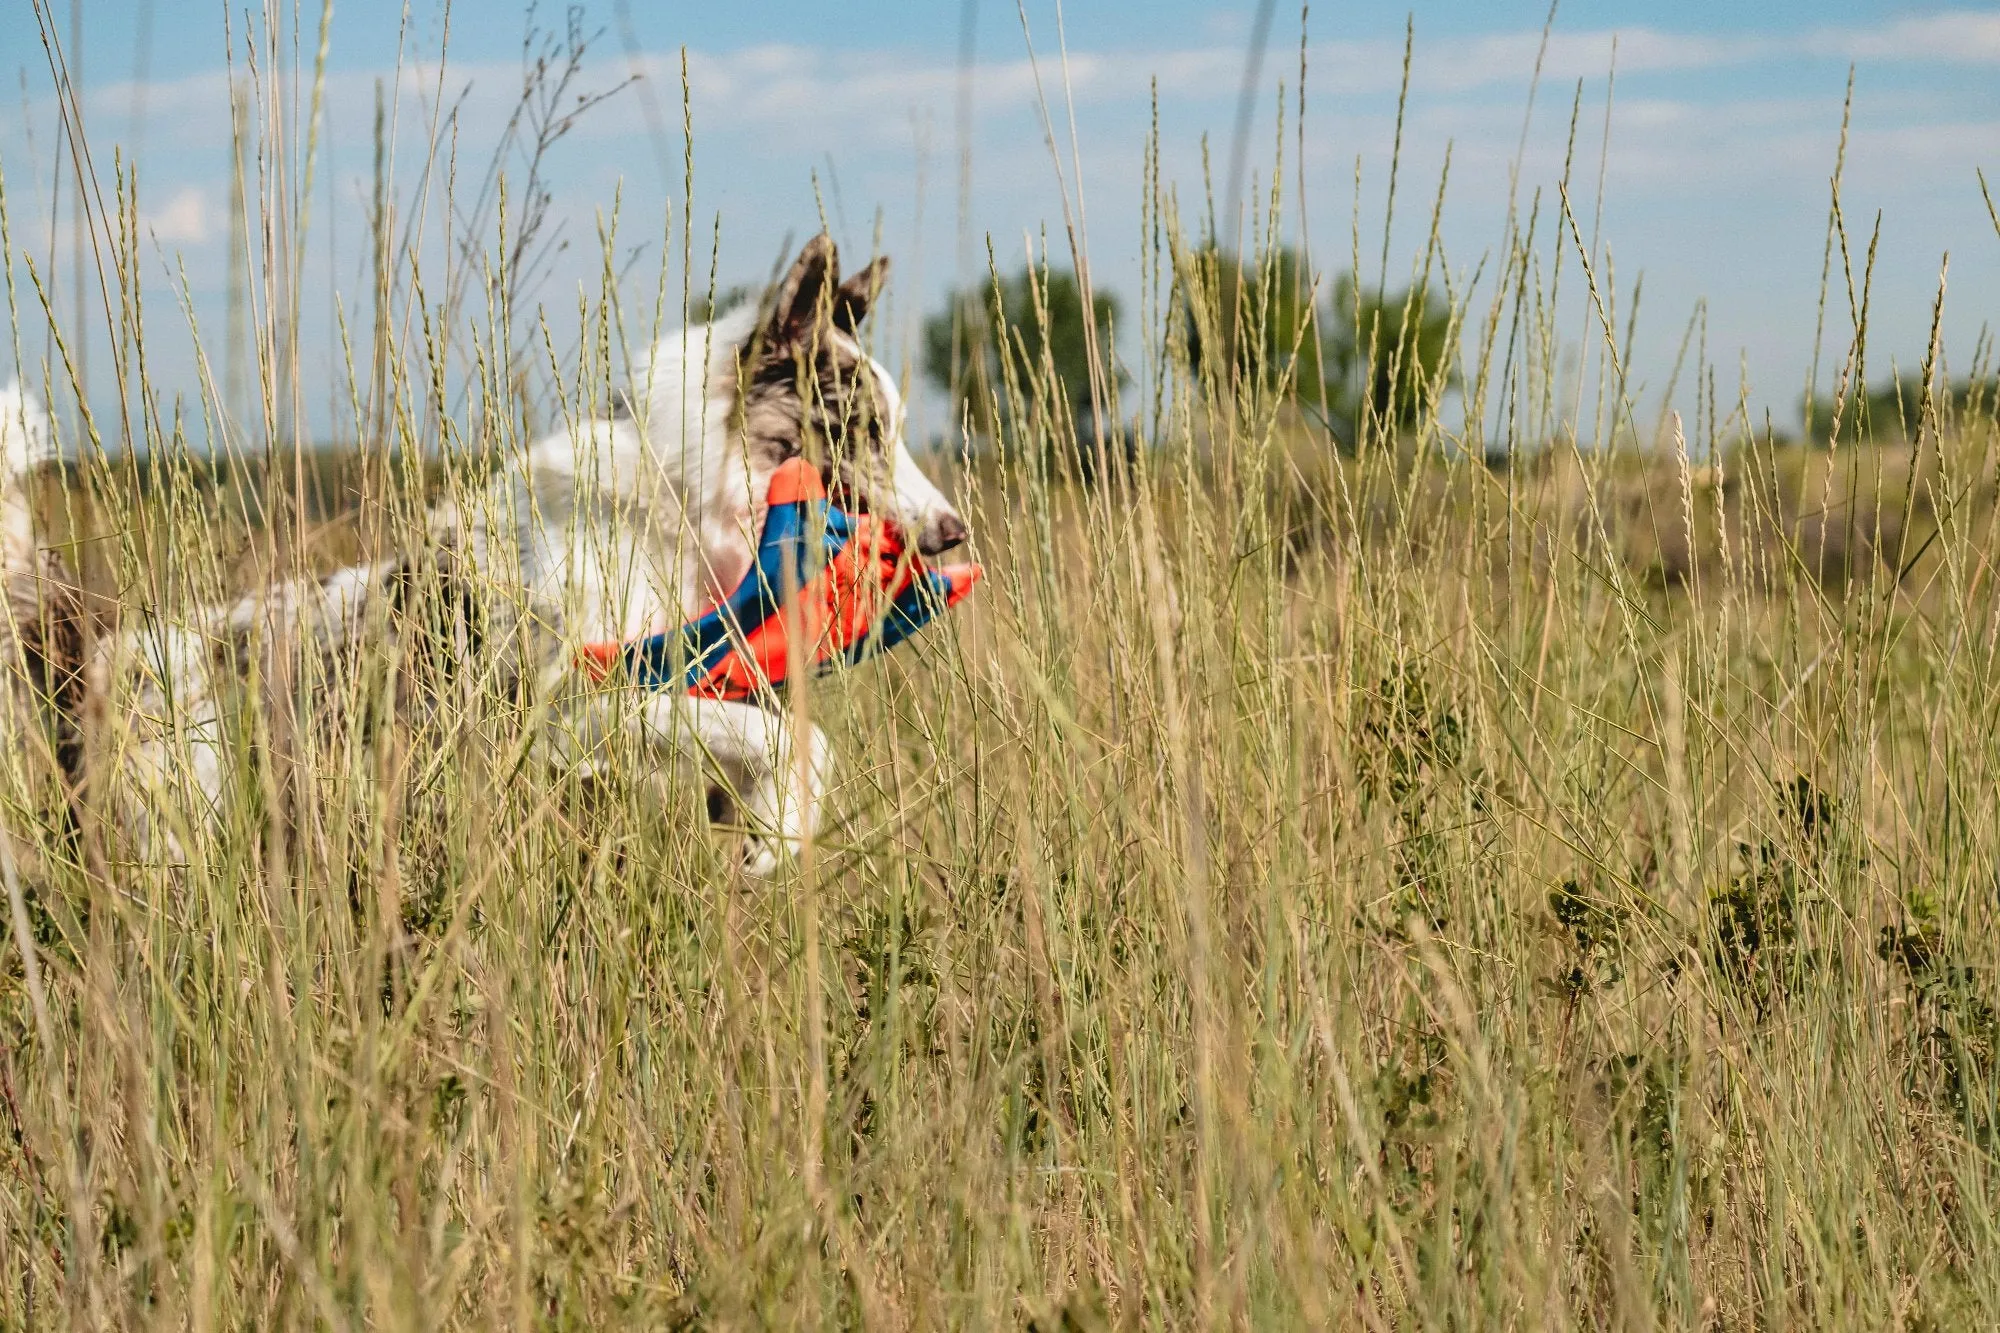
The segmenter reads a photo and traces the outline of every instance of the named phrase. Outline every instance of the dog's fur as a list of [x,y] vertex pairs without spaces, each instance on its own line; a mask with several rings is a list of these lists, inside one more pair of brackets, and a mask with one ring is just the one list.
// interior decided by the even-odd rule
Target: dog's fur
[[80,787],[83,765],[81,742],[89,635],[80,592],[63,559],[37,542],[30,481],[39,466],[56,458],[53,430],[42,406],[18,382],[0,391],[0,588],[0,681],[0,725],[5,752],[23,764],[21,776],[29,790],[59,783],[66,821],[74,814],[69,807]]
[[903,436],[903,404],[892,376],[862,348],[859,329],[888,276],[880,258],[843,283],[832,240],[822,235],[808,244],[770,300],[669,336],[649,352],[617,412],[574,422],[529,446],[523,467],[502,470],[473,501],[432,512],[430,549],[312,581],[277,583],[233,605],[108,636],[93,652],[65,639],[72,666],[53,673],[35,664],[48,656],[53,589],[70,586],[56,559],[35,545],[24,489],[29,467],[47,450],[48,424],[24,394],[13,399],[0,483],[1,549],[14,638],[0,644],[14,727],[48,715],[59,746],[80,727],[81,701],[48,685],[87,678],[108,697],[107,715],[135,718],[141,728],[109,786],[126,824],[155,855],[177,855],[178,831],[161,824],[163,786],[178,774],[215,800],[225,773],[218,703],[243,663],[258,654],[326,656],[410,634],[412,606],[443,607],[459,650],[489,654],[487,676],[543,699],[545,750],[587,767],[608,737],[621,732],[666,763],[701,765],[749,826],[745,867],[766,874],[813,831],[832,757],[819,730],[758,706],[675,695],[571,689],[576,646],[668,630],[725,596],[750,569],[769,475],[800,453],[818,462],[833,492],[898,524],[930,555],[966,538],[964,522],[912,459]]

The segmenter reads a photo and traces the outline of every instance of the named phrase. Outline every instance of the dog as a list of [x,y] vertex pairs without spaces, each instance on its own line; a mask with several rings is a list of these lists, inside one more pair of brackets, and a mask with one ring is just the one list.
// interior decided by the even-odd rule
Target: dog
[[[310,685],[340,653],[384,653],[407,662],[412,638],[427,637],[446,654],[479,655],[487,684],[537,700],[537,745],[545,758],[590,773],[616,738],[641,747],[659,769],[695,767],[708,781],[714,815],[746,824],[743,869],[767,877],[815,833],[834,760],[822,730],[786,709],[666,693],[576,688],[575,654],[582,644],[643,637],[678,625],[725,598],[752,566],[769,476],[788,459],[806,455],[844,506],[871,511],[901,528],[927,556],[967,541],[965,521],[909,453],[902,396],[892,374],[866,351],[861,329],[888,281],[889,261],[880,257],[843,281],[835,245],[824,233],[810,240],[768,298],[666,336],[641,358],[615,409],[566,421],[467,497],[432,510],[424,549],[312,579],[275,582],[231,604],[117,630],[93,648],[66,645],[84,660],[56,673],[110,700],[104,714],[136,721],[105,791],[147,856],[177,858],[201,813],[169,819],[167,787],[187,783],[213,808],[229,771],[222,714],[252,661],[266,663],[256,675]],[[0,550],[9,601],[47,624],[51,559],[26,526]],[[79,700],[33,688],[32,643],[1,644],[23,713],[51,713],[58,746],[81,729]],[[0,475],[0,496],[19,496],[38,448],[47,453],[48,425],[23,397],[14,405],[21,463]]]
[[[844,505],[877,513],[911,535],[920,553],[933,556],[968,539],[965,522],[908,451],[904,403],[894,378],[862,345],[862,326],[888,281],[889,261],[879,257],[843,282],[835,244],[823,233],[807,243],[770,299],[671,335],[651,350],[629,388],[624,413],[574,422],[532,444],[518,474],[496,476],[477,507],[433,515],[434,543],[454,570],[515,593],[528,605],[552,609],[564,645],[631,639],[677,626],[726,597],[752,566],[768,478],[786,460],[806,454]],[[614,729],[663,756],[710,765],[717,795],[754,830],[746,841],[746,868],[765,875],[814,832],[833,760],[821,730],[758,704],[659,694],[580,700],[551,734],[593,740]]]

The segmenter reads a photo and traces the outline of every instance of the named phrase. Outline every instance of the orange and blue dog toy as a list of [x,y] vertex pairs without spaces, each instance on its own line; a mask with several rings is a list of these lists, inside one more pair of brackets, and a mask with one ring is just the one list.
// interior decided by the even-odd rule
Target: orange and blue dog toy
[[787,461],[772,476],[767,493],[767,512],[752,567],[730,596],[703,615],[669,631],[639,639],[585,645],[579,663],[601,681],[621,669],[642,687],[726,700],[748,699],[782,685],[792,664],[790,633],[801,634],[799,660],[820,675],[895,647],[969,594],[983,572],[978,565],[931,567],[922,563],[896,526],[872,514],[850,513],[830,503],[817,469],[801,458]]

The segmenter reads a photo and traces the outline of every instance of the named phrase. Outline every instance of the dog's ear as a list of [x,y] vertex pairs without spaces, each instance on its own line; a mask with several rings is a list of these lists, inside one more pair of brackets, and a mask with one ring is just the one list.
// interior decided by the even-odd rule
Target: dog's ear
[[835,293],[832,309],[832,320],[835,327],[850,334],[854,334],[887,283],[891,261],[885,256],[879,257],[841,284]]
[[779,286],[766,333],[766,342],[773,346],[786,346],[803,340],[831,304],[833,290],[838,281],[838,262],[836,246],[829,235],[821,233],[809,241]]

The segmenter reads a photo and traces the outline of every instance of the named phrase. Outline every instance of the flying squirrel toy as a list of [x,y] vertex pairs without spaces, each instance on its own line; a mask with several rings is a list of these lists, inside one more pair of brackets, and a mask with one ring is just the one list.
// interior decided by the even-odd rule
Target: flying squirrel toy
[[767,695],[783,684],[796,662],[818,675],[855,664],[898,645],[967,596],[984,571],[976,564],[934,567],[923,564],[896,525],[871,513],[851,513],[831,503],[817,469],[801,457],[782,463],[768,482],[766,515],[751,568],[730,595],[708,611],[674,629],[637,639],[586,644],[579,652],[579,666],[602,683],[621,676],[644,688],[725,700],[743,700]]

